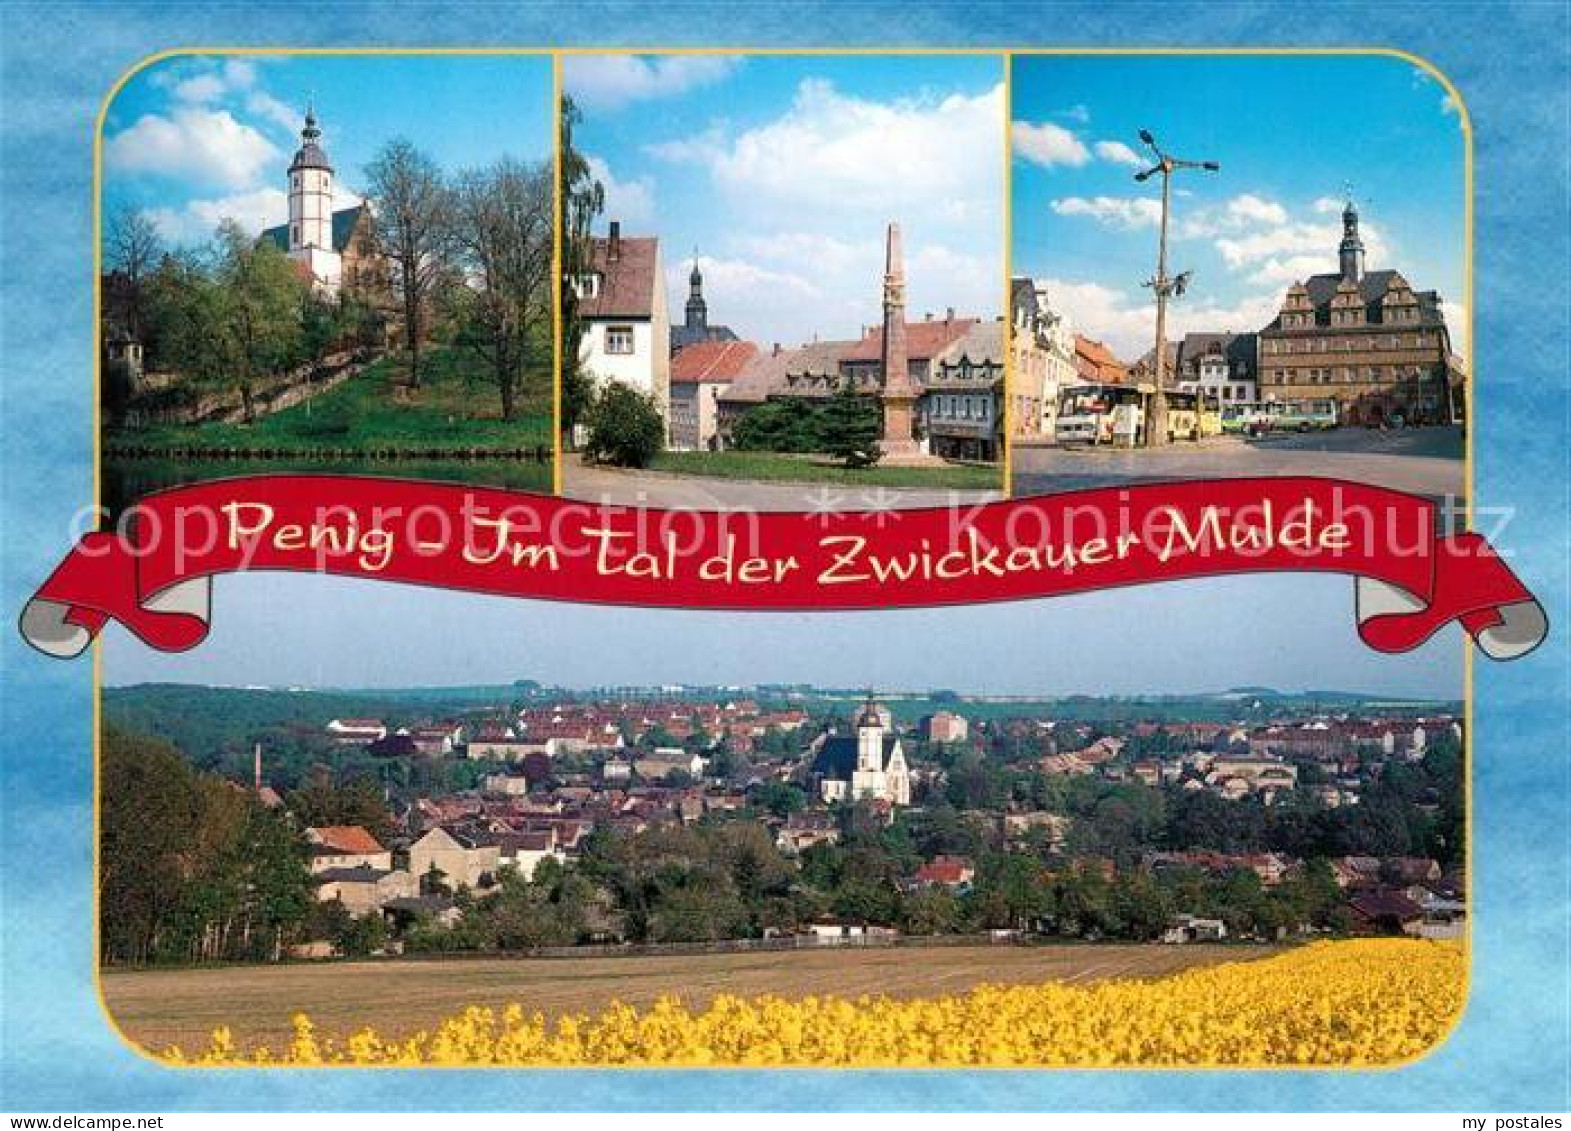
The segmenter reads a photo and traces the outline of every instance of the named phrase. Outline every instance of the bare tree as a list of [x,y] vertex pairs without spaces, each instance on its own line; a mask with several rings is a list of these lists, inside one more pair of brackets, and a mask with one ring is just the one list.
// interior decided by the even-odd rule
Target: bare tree
[[421,350],[429,304],[446,270],[450,244],[451,193],[436,162],[401,137],[386,143],[366,169],[378,244],[394,265],[394,285],[402,306],[405,345],[409,355],[409,387],[419,388]]
[[120,313],[125,322],[125,330],[135,338],[141,336],[146,282],[164,253],[163,243],[155,224],[145,211],[130,205],[120,205],[111,215],[105,242],[109,267],[122,276],[124,283],[124,308]]
[[463,305],[466,341],[488,362],[500,394],[503,419],[514,419],[518,392],[534,347],[550,339],[544,331],[550,320],[549,287],[552,252],[553,206],[550,175],[545,164],[525,165],[505,156],[490,166],[462,173],[454,191],[454,237],[466,283]]

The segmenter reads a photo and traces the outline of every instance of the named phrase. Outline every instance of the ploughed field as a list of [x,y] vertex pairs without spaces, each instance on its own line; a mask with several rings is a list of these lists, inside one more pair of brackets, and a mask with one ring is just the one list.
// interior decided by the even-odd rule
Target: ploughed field
[[191,1054],[206,1048],[215,1029],[229,1027],[237,1045],[286,1047],[294,1033],[293,1015],[307,1012],[322,1034],[344,1038],[369,1025],[386,1038],[400,1039],[435,1027],[471,1005],[501,1008],[516,1003],[551,1020],[569,1013],[598,1014],[614,1000],[645,1009],[664,996],[676,996],[691,1010],[705,1009],[717,995],[802,997],[827,994],[853,999],[863,994],[909,999],[961,994],[981,984],[1089,983],[1108,979],[1157,978],[1195,967],[1265,957],[1276,948],[1248,946],[1069,945],[832,949],[737,954],[505,959],[393,960],[167,970],[105,970],[101,976],[104,1000],[121,1033],[150,1053],[163,1053],[174,1045]]

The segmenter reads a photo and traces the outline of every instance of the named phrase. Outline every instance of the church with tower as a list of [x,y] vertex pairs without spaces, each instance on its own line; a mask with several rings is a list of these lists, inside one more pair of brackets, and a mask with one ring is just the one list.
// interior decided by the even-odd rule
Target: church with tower
[[703,279],[696,248],[689,276],[689,291],[683,323],[670,327],[670,353],[674,356],[687,346],[707,342],[732,342],[738,340],[737,336],[727,325],[709,325],[707,304],[703,292]]
[[265,229],[259,239],[272,241],[292,262],[318,293],[335,300],[347,291],[373,295],[386,290],[390,276],[385,258],[378,253],[370,207],[363,203],[345,209],[334,209],[334,169],[322,143],[322,135],[313,108],[307,108],[299,145],[287,170],[288,223]]
[[823,801],[853,803],[863,799],[904,807],[911,803],[911,775],[899,734],[895,730],[891,713],[870,695],[854,716],[850,735],[831,729],[817,739],[809,749],[811,783]]

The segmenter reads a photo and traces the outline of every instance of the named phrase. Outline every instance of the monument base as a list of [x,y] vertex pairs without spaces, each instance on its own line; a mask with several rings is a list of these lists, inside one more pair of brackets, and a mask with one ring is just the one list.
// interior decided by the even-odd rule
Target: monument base
[[946,465],[946,461],[940,457],[929,453],[922,444],[914,440],[885,440],[880,441],[879,445],[882,455],[878,462],[878,466],[921,467],[940,467]]

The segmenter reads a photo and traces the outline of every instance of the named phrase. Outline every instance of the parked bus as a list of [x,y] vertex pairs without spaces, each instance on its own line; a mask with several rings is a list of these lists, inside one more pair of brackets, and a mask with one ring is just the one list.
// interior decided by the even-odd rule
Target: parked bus
[[1167,408],[1167,429],[1169,441],[1184,440],[1197,441],[1204,437],[1218,434],[1221,430],[1221,417],[1216,408],[1206,403],[1198,393],[1171,391],[1166,394]]
[[1060,445],[1082,443],[1094,445],[1115,443],[1125,446],[1138,446],[1144,442],[1146,405],[1150,386],[1106,384],[1083,384],[1066,388],[1060,392],[1054,438]]
[[1269,431],[1273,425],[1273,416],[1270,406],[1263,402],[1230,402],[1223,405],[1221,411],[1221,428],[1224,433],[1256,436]]
[[1272,403],[1273,413],[1272,428],[1302,432],[1335,429],[1340,422],[1338,401],[1330,398],[1319,398],[1311,400]]

